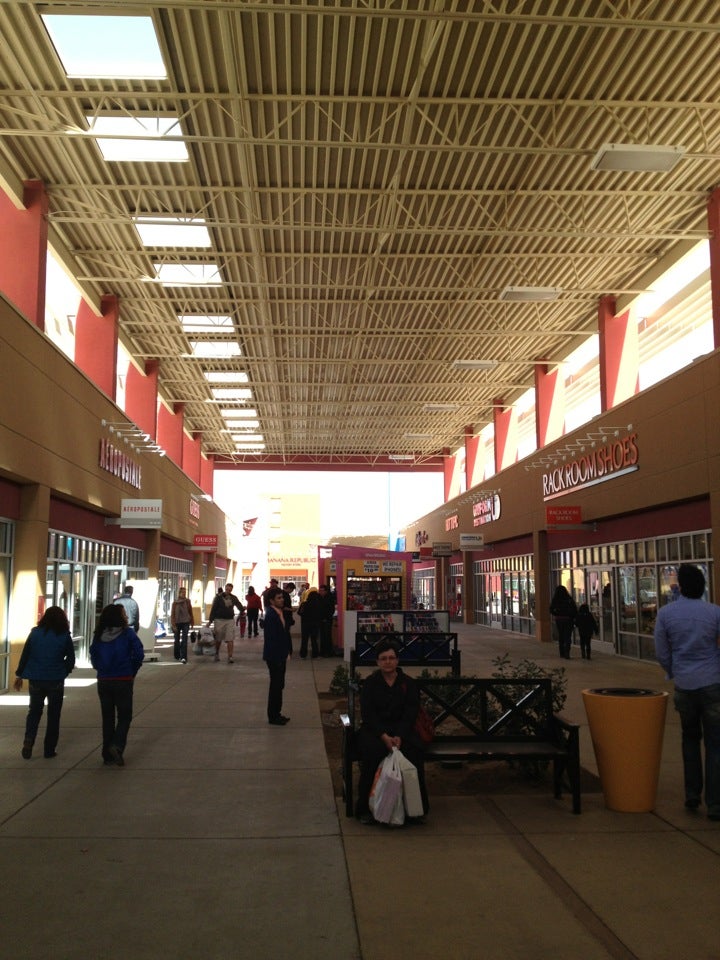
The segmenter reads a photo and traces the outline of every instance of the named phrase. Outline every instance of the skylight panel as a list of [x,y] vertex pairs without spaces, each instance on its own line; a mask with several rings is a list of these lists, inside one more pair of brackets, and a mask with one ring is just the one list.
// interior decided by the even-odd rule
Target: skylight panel
[[219,286],[223,281],[219,271],[219,266],[215,263],[179,263],[163,264],[153,263],[157,278],[164,286],[174,287],[179,286]]
[[178,317],[185,333],[220,333],[232,331],[233,327],[231,316],[219,315],[183,315]]
[[88,134],[95,138],[103,158],[108,161],[134,162],[184,162],[188,160],[187,149],[182,139],[175,139],[183,136],[178,116],[161,116],[153,115],[131,116],[110,116],[86,117],[89,128]]
[[43,14],[43,21],[67,76],[71,78],[113,78],[166,79],[167,73],[151,18],[138,16],[97,16],[77,14]]
[[246,446],[252,443],[263,442],[265,437],[261,434],[251,433],[243,434],[234,435],[233,438],[237,445],[244,445]]
[[253,408],[224,408],[219,411],[222,418],[253,418],[257,417],[257,410]]
[[260,425],[260,421],[258,419],[238,420],[226,420],[226,431],[232,433],[241,430],[258,429]]
[[204,375],[208,383],[245,383],[249,382],[248,374],[244,372],[224,371],[205,371]]
[[213,388],[211,392],[215,400],[228,402],[250,399],[252,398],[252,390],[248,388]]
[[192,220],[179,218],[161,217],[139,217],[134,219],[134,224],[144,246],[149,247],[155,247],[206,248],[211,246],[211,238],[204,220]]
[[191,341],[191,355],[196,358],[209,359],[226,359],[230,357],[239,357],[241,354],[240,346],[235,341],[227,340],[222,341]]

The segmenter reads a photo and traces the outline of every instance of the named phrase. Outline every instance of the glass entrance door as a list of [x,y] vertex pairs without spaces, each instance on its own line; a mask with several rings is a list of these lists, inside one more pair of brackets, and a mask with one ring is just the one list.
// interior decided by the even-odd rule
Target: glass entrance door
[[84,630],[85,648],[82,652],[83,658],[87,660],[89,648],[97,621],[104,607],[109,604],[122,593],[122,585],[127,578],[127,567],[123,565],[111,566],[103,566],[99,565],[91,568],[90,572],[91,580],[91,588],[85,608],[86,621]]
[[613,583],[612,568],[608,567],[587,568],[587,596],[590,609],[598,624],[599,630],[598,640],[612,644],[613,649],[617,649],[616,619],[615,608],[615,593]]

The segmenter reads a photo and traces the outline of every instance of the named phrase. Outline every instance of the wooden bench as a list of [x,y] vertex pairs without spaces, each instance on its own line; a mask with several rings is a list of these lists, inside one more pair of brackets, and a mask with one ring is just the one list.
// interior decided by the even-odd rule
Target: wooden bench
[[[413,678],[419,687],[421,702],[433,719],[435,737],[425,750],[425,762],[439,762],[450,765],[467,762],[499,761],[552,761],[554,796],[560,799],[565,779],[572,797],[573,814],[581,813],[579,726],[553,712],[552,681],[548,678],[467,678],[434,676]],[[359,696],[363,680],[351,676],[348,695],[348,713],[343,715],[343,742],[342,765],[346,814],[351,817],[354,809],[353,763],[359,760],[354,734],[359,725]]]
[[350,676],[352,680],[356,668],[365,667],[374,670],[377,665],[376,647],[381,641],[390,640],[397,646],[399,655],[399,662],[402,667],[415,666],[432,668],[449,667],[453,675],[460,676],[461,656],[457,646],[457,633],[393,632],[357,632],[355,636],[355,649],[351,651]]

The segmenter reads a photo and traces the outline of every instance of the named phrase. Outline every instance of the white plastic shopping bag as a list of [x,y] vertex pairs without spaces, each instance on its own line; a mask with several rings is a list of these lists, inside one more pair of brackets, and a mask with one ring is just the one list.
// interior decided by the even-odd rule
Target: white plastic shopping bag
[[387,823],[394,822],[398,815],[396,808],[399,799],[402,806],[402,781],[394,750],[379,764],[369,799],[369,805],[374,817],[378,822]]
[[404,755],[399,749],[395,748],[393,752],[397,754],[397,762],[401,775],[403,800],[406,814],[410,817],[422,817],[424,812],[417,769]]

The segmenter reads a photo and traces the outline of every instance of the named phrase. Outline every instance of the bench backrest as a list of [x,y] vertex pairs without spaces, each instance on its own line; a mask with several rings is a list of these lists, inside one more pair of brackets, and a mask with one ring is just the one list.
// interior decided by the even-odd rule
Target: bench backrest
[[[449,676],[445,677],[413,677],[419,689],[421,702],[432,718],[438,739],[521,742],[557,739],[557,727],[553,712],[552,681],[548,678],[464,678]],[[360,718],[355,716],[361,682],[356,679],[350,683],[348,700],[350,721],[357,724]]]

